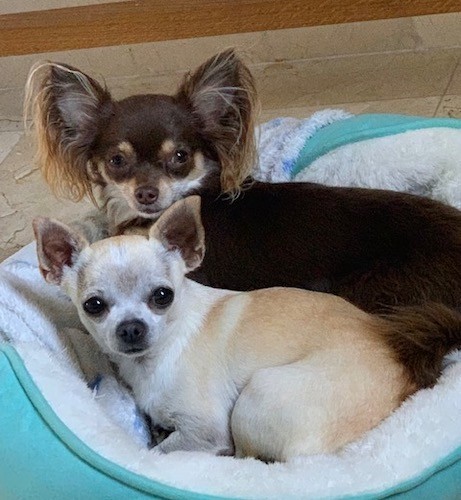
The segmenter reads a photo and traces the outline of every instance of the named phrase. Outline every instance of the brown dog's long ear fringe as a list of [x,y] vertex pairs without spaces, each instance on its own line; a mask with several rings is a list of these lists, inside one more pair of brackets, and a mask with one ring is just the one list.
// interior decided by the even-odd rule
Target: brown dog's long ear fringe
[[166,249],[171,250],[179,250],[186,265],[188,271],[195,269],[201,264],[205,253],[205,233],[200,216],[201,201],[200,197],[195,195],[183,199],[176,202],[163,213],[158,220],[151,228],[149,232],[149,237],[154,238],[161,242]]
[[26,85],[25,94],[24,117],[26,121],[31,115],[36,134],[37,144],[37,161],[45,179],[55,194],[78,201],[87,195],[94,201],[92,186],[87,167],[91,147],[95,140],[105,117],[109,113],[112,102],[109,92],[88,76],[76,69],[64,64],[47,62],[35,64],[31,69]]
[[221,164],[221,185],[222,191],[234,197],[238,195],[242,187],[243,181],[251,174],[256,156],[254,126],[257,103],[256,91],[254,80],[248,68],[236,54],[232,48],[217,55],[204,63],[192,74],[186,76],[177,94],[177,98],[186,102],[192,109],[202,129],[203,135],[207,142],[213,146]]

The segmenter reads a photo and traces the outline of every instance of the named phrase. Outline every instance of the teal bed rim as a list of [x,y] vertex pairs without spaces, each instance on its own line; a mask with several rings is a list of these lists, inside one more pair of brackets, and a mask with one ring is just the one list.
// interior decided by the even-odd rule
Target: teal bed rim
[[0,343],[0,351],[5,354],[15,374],[18,381],[42,419],[52,431],[66,446],[70,451],[81,459],[87,464],[118,481],[123,483],[137,490],[154,495],[160,498],[171,499],[211,500],[220,498],[211,495],[199,494],[165,485],[149,478],[131,472],[99,455],[76,436],[57,416],[32,379],[17,351],[10,345]]
[[292,179],[303,170],[307,168],[318,158],[342,146],[366,140],[379,138],[411,131],[432,128],[448,128],[461,129],[461,120],[453,118],[427,118],[415,116],[392,114],[362,114],[334,122],[322,128],[307,140],[300,152],[291,173]]
[[[82,441],[59,419],[38,388],[26,368],[23,361],[12,345],[0,342],[0,353],[5,356],[18,382],[43,421],[68,449],[73,454],[77,456],[92,468],[97,470],[117,481],[143,493],[166,499],[189,500],[235,500],[239,497],[221,497],[193,492],[162,484],[152,479],[134,473],[104,458],[90,448]],[[457,462],[460,462],[459,472],[461,475],[461,445],[457,449],[415,477],[383,491],[366,493],[357,495],[348,495],[339,497],[343,499],[366,500],[388,498],[401,495],[425,483],[443,472]]]

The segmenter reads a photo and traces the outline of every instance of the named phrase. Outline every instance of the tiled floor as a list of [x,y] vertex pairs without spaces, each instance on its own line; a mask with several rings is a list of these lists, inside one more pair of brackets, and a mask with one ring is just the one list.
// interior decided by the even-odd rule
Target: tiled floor
[[[261,121],[280,116],[305,117],[317,110],[328,107],[342,108],[354,113],[371,112],[388,112],[437,116],[461,117],[461,14],[448,15],[283,31],[109,48],[46,55],[47,58],[68,62],[96,76],[103,75],[114,96],[120,97],[139,92],[173,92],[184,71],[197,65],[210,55],[227,46],[245,47],[258,83],[262,105]],[[23,87],[29,66],[42,55],[0,59],[0,261],[32,240],[31,221],[35,215],[51,215],[64,220],[73,219],[88,208],[89,204],[77,204],[56,200],[50,193],[33,162],[34,146],[22,130],[21,112]]]

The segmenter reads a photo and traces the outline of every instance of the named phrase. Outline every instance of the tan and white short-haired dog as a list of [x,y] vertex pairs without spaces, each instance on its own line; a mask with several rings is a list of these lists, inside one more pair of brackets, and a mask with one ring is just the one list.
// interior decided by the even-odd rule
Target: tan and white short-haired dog
[[121,375],[132,388],[138,404],[151,418],[155,426],[172,432],[156,447],[158,451],[197,450],[283,461],[297,455],[330,452],[357,438],[385,418],[409,395],[418,389],[434,384],[440,372],[442,356],[461,344],[461,315],[440,305],[404,308],[388,318],[371,316],[338,296],[290,288],[275,288],[246,292],[237,292],[206,287],[185,277],[186,273],[199,266],[204,254],[204,232],[200,217],[200,197],[194,196],[177,202],[164,213],[150,231],[149,238],[137,235],[113,237],[90,245],[84,238],[59,222],[41,218],[34,221],[41,272],[48,282],[59,284],[76,305],[82,322],[103,349],[117,363]]

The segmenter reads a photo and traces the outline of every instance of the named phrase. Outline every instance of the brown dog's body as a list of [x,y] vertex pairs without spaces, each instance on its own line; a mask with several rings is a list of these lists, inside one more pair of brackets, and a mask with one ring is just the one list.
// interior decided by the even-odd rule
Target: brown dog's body
[[208,237],[205,258],[200,269],[193,274],[192,278],[210,286],[246,290],[276,286],[291,286],[337,294],[368,311],[380,310],[386,306],[421,303],[427,300],[441,302],[457,309],[461,304],[461,215],[457,210],[426,199],[404,194],[373,190],[324,187],[313,184],[272,184],[256,183],[232,203],[211,192],[202,196],[202,220]]
[[[134,96],[117,102],[93,79],[73,68],[56,64],[45,65],[47,73],[39,83],[34,101],[41,165],[46,178],[56,191],[80,198],[85,194],[95,197],[107,215],[110,235],[145,230],[172,203],[190,194],[200,194],[203,200],[202,217],[207,235],[207,249],[202,268],[193,274],[194,279],[211,286],[241,290],[275,286],[299,287],[338,294],[369,311],[385,310],[388,306],[414,304],[430,300],[458,308],[461,304],[461,216],[459,212],[434,201],[398,193],[350,188],[336,188],[310,184],[272,184],[254,183],[241,190],[243,181],[251,170],[253,154],[254,86],[250,72],[231,50],[208,61],[186,78],[175,96],[154,95]],[[34,69],[29,90],[33,95]]]

